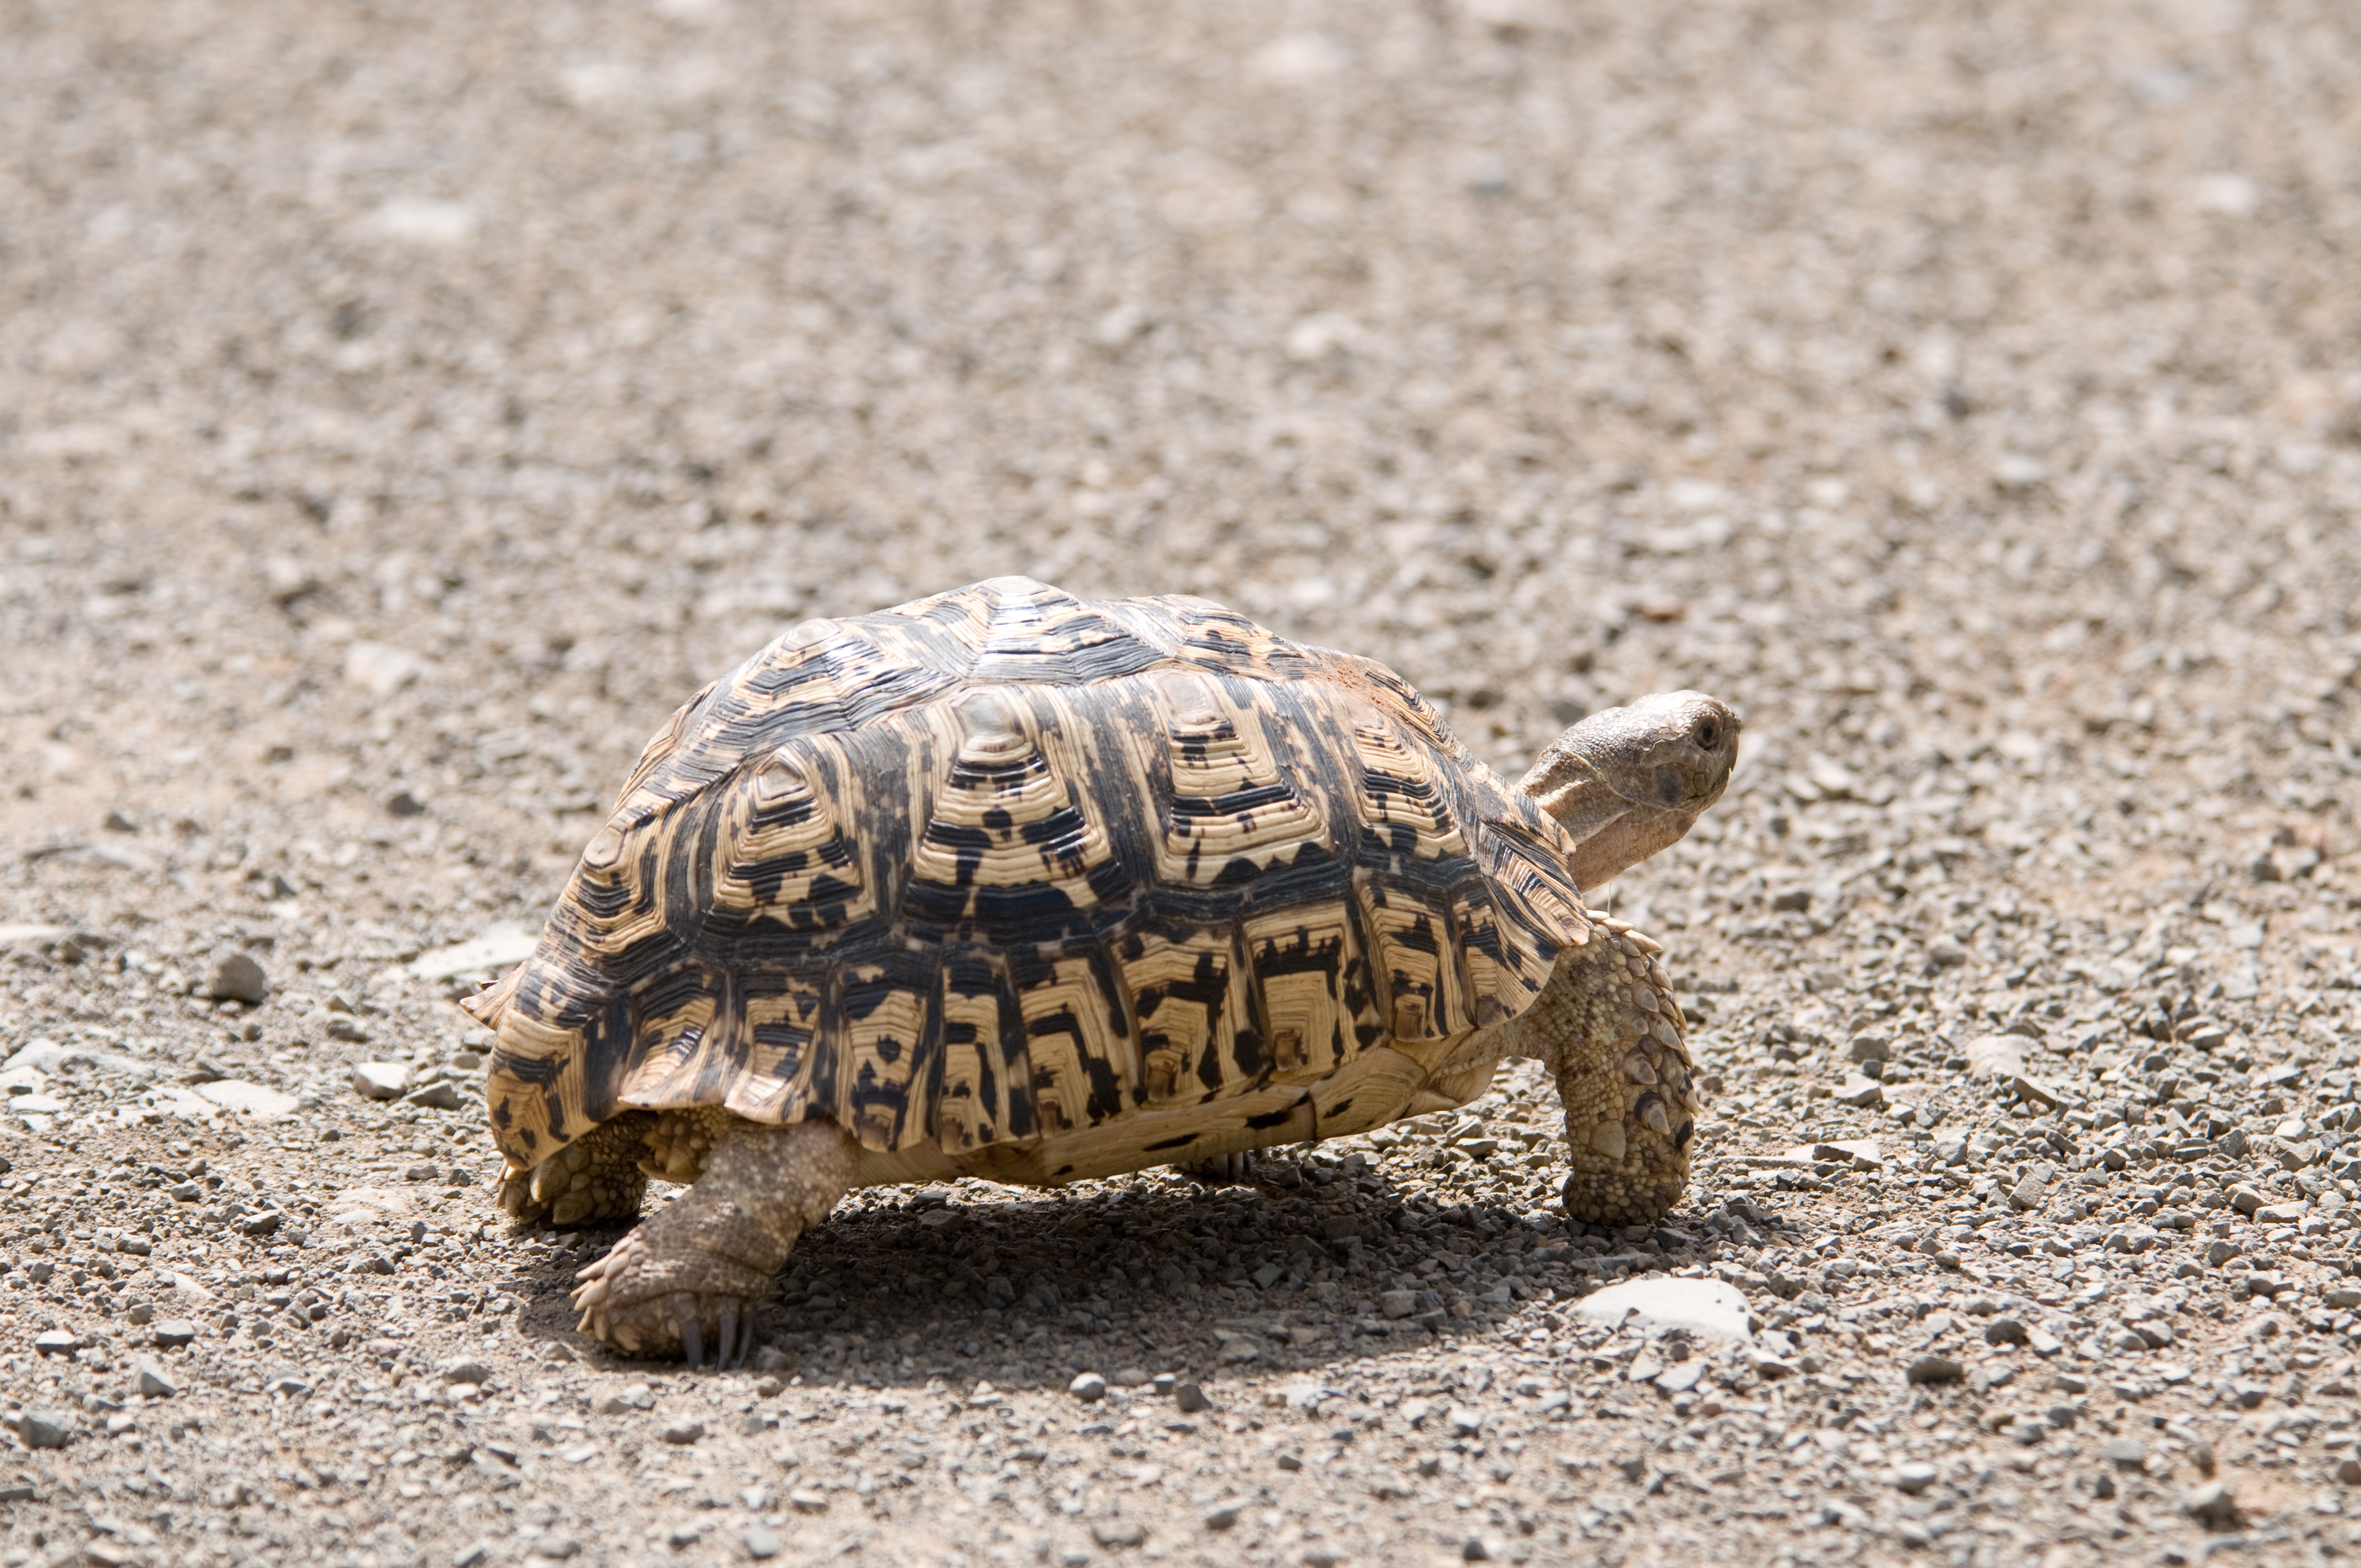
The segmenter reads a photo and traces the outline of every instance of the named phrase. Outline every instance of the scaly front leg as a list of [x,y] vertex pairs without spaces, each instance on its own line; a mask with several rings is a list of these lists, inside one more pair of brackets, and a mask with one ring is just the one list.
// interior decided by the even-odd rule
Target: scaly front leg
[[580,1328],[628,1355],[684,1355],[692,1366],[730,1366],[742,1361],[752,1344],[754,1307],[787,1258],[796,1239],[826,1217],[850,1186],[860,1146],[832,1122],[818,1120],[784,1127],[738,1121],[706,1157],[704,1168],[687,1192],[623,1237],[607,1255],[582,1270],[573,1300],[583,1311]]
[[1564,1207],[1569,1220],[1605,1224],[1650,1223],[1675,1207],[1685,1191],[1693,1146],[1695,1102],[1679,1009],[1652,953],[1656,945],[1622,924],[1594,914],[1590,941],[1562,952],[1543,994],[1510,1025],[1512,1051],[1543,1060],[1555,1078],[1566,1120],[1571,1172],[1564,1187]]

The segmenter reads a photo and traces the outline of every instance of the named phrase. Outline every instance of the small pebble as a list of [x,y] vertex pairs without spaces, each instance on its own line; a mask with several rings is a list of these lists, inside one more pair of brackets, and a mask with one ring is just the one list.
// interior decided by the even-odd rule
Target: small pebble
[[66,1448],[73,1431],[69,1417],[54,1410],[28,1407],[22,1411],[16,1422],[17,1435],[29,1450],[54,1450]]
[[2187,1492],[2180,1501],[2180,1512],[2211,1529],[2224,1530],[2236,1527],[2244,1519],[2234,1489],[2226,1481],[2213,1480],[2203,1484]]
[[458,1110],[464,1102],[456,1084],[447,1080],[440,1080],[420,1089],[409,1096],[408,1103],[424,1108],[445,1110]]
[[706,1436],[707,1430],[703,1422],[691,1420],[674,1423],[665,1427],[661,1435],[664,1442],[677,1446],[694,1445]]
[[409,1080],[409,1069],[401,1063],[369,1061],[355,1064],[350,1077],[354,1089],[364,1097],[374,1100],[390,1100],[399,1098],[406,1091]]
[[1108,1389],[1107,1379],[1094,1372],[1085,1372],[1076,1376],[1069,1385],[1069,1393],[1085,1403],[1097,1401],[1104,1397]]
[[1097,1519],[1091,1524],[1091,1536],[1100,1546],[1113,1550],[1134,1548],[1142,1544],[1148,1536],[1145,1526],[1136,1519]]
[[258,1006],[268,999],[269,989],[267,975],[261,964],[247,952],[237,951],[226,954],[215,961],[203,989],[203,995],[209,1000],[235,1002]]
[[1897,1466],[1891,1472],[1892,1484],[1905,1495],[1916,1496],[1927,1490],[1939,1476],[1935,1464],[1921,1461],[1912,1461]]

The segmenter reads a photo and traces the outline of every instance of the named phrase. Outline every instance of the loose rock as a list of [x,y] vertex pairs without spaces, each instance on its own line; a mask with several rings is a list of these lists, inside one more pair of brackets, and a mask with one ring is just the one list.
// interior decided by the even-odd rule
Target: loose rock
[[16,1434],[29,1450],[55,1450],[66,1448],[72,1436],[73,1431],[70,1417],[55,1410],[27,1407],[20,1414],[16,1423]]
[[2181,1499],[2180,1508],[2184,1514],[2213,1530],[2235,1529],[2244,1520],[2234,1488],[2226,1481],[2213,1480],[2188,1491]]
[[1631,1320],[1659,1329],[1678,1328],[1726,1341],[1743,1341],[1752,1334],[1752,1318],[1744,1294],[1724,1281],[1668,1278],[1629,1281],[1606,1288],[1580,1300],[1573,1309],[1576,1318],[1615,1326]]
[[364,1097],[375,1100],[392,1100],[401,1096],[408,1087],[409,1070],[406,1065],[393,1062],[370,1061],[356,1064],[352,1070],[352,1085]]
[[203,989],[203,993],[208,1000],[235,1002],[258,1006],[267,1000],[270,989],[263,966],[247,952],[238,951],[227,954],[216,960]]
[[225,1079],[197,1085],[194,1091],[198,1096],[225,1110],[259,1120],[277,1120],[291,1114],[300,1105],[296,1096],[246,1080]]
[[1890,1474],[1892,1484],[1905,1495],[1916,1496],[1934,1484],[1939,1474],[1936,1466],[1922,1461],[1913,1461],[1896,1466]]

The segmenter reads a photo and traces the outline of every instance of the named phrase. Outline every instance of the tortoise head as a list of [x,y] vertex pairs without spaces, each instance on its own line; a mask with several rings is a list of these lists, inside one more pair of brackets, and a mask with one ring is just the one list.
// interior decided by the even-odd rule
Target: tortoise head
[[1568,869],[1585,891],[1601,886],[1632,865],[1678,840],[1722,795],[1735,764],[1741,721],[1727,705],[1699,692],[1657,694],[1589,716],[1563,732],[1543,752],[1519,786],[1558,821],[1579,847]]

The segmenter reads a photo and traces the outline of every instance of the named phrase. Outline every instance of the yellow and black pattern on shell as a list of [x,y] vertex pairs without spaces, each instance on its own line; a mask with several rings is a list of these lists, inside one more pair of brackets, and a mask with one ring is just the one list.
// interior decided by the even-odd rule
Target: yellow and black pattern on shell
[[622,1109],[717,1105],[764,1123],[831,1117],[876,1152],[931,1146],[952,1157],[1097,1128],[1142,1107],[1169,1109],[1323,1081],[1386,1041],[1439,1041],[1515,1016],[1538,994],[1560,948],[1589,933],[1558,827],[1471,757],[1400,677],[1365,659],[1293,643],[1223,608],[1186,597],[1086,603],[1029,579],[1002,578],[860,618],[800,624],[693,699],[649,746],[568,883],[533,958],[471,1005],[499,1034],[488,1088],[496,1138],[513,1161],[533,1165]]

